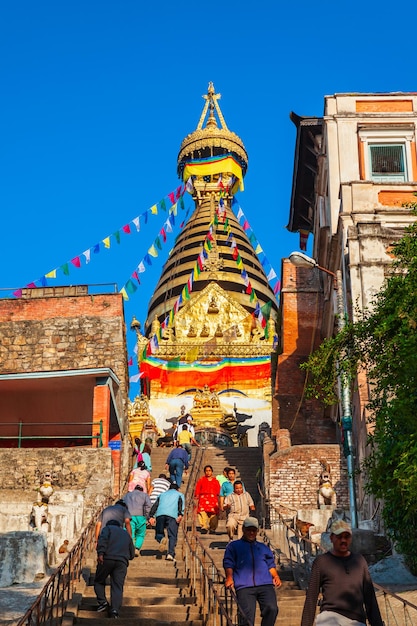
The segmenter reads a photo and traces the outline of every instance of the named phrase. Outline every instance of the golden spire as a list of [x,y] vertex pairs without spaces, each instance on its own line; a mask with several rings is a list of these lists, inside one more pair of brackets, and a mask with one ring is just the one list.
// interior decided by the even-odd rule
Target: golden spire
[[[233,153],[241,165],[243,177],[246,173],[248,162],[248,157],[243,142],[237,134],[229,130],[227,126],[218,102],[221,97],[221,93],[216,93],[213,83],[211,81],[208,86],[207,94],[203,95],[205,102],[196,130],[185,137],[181,145],[177,161],[178,165],[178,173],[181,178],[184,168],[185,162],[195,159],[199,159],[203,157],[220,155],[223,153]],[[216,119],[216,113],[220,126]],[[205,126],[203,125],[207,117]]]
[[197,126],[197,130],[200,130],[203,126],[204,120],[206,116],[208,107],[210,109],[209,118],[208,118],[206,126],[213,126],[217,127],[217,123],[216,119],[214,115],[214,110],[216,110],[219,120],[221,124],[221,128],[228,130],[227,126],[224,119],[223,115],[219,106],[218,101],[221,97],[221,94],[216,94],[213,82],[209,82],[208,90],[207,93],[202,96],[206,101],[201,117]]
[[[183,140],[178,159],[178,171],[181,178],[192,167],[205,167],[205,159],[211,164],[217,160],[226,162],[225,167],[237,167],[217,172],[191,174],[195,209],[190,219],[178,236],[156,286],[148,308],[148,319],[146,323],[146,336],[148,336],[155,316],[162,323],[176,302],[194,269],[197,259],[201,252],[205,237],[215,216],[222,197],[223,222],[211,230],[210,250],[205,257],[203,271],[193,280],[191,302],[211,283],[216,283],[227,295],[250,313],[254,311],[257,302],[251,300],[234,258],[229,239],[230,230],[238,246],[242,264],[246,271],[261,307],[272,300],[275,315],[276,309],[275,298],[260,261],[231,207],[235,189],[226,185],[232,177],[242,180],[247,168],[248,158],[242,141],[237,135],[228,129],[218,103],[221,94],[216,93],[213,83],[209,83],[203,110],[196,130]],[[196,324],[201,311],[198,305],[196,309]],[[239,166],[240,179],[236,173]],[[227,218],[228,228],[224,227]],[[225,185],[220,185],[224,179]]]

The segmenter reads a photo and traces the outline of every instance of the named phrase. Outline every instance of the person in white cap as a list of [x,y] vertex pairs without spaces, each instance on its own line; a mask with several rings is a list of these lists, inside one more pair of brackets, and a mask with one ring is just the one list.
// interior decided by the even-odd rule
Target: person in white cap
[[223,561],[226,576],[225,581],[226,588],[234,588],[237,596],[239,607],[243,613],[239,617],[239,624],[255,623],[256,604],[259,604],[262,618],[261,626],[274,626],[278,613],[278,607],[275,589],[281,586],[281,581],[276,568],[274,556],[270,548],[265,543],[256,541],[259,525],[258,520],[253,517],[247,517],[243,523],[243,534],[242,538],[229,543],[226,548]]
[[[313,626],[314,620],[317,626],[366,626],[366,618],[371,626],[384,626],[377,602],[374,588],[365,558],[360,554],[355,554],[350,551],[352,539],[352,531],[350,525],[343,520],[336,520],[330,528],[330,540],[333,546],[331,550],[324,554],[317,556],[313,564],[301,621],[301,626]],[[320,606],[320,613],[316,616],[317,601],[320,591],[323,597]]]

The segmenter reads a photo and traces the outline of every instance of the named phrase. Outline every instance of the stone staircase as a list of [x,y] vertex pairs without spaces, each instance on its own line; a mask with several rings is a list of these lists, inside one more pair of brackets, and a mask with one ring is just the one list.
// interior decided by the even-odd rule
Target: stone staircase
[[[124,599],[118,622],[124,626],[137,626],[176,625],[202,626],[206,623],[205,615],[201,613],[198,600],[190,584],[184,564],[181,559],[183,535],[181,527],[176,551],[177,559],[176,563],[165,560],[165,553],[161,554],[152,529],[148,530],[140,556],[130,562],[124,590]],[[226,465],[236,468],[237,474],[243,481],[247,489],[255,500],[258,494],[256,486],[256,475],[260,462],[260,451],[253,448],[240,448],[227,449],[209,448],[205,450],[203,464],[211,464],[216,474],[220,474]],[[293,578],[291,569],[282,554],[277,567],[284,585],[277,591],[279,610],[276,626],[299,626],[305,593],[298,588]],[[75,594],[72,605],[68,610],[62,626],[71,626],[77,624],[84,626],[97,626],[107,619],[106,613],[96,613],[97,604],[93,586],[95,565],[91,562],[92,570],[79,594]],[[222,559],[228,539],[225,526],[225,520],[220,520],[218,529],[215,535],[198,535],[198,539],[210,555],[219,570],[223,573]],[[170,450],[166,448],[152,450],[152,477],[156,477],[164,468],[165,462]],[[184,475],[184,483],[181,490],[185,491],[190,475]],[[261,620],[258,609],[255,626],[260,626]],[[194,469],[191,464],[190,473]],[[110,590],[108,586],[108,600]]]
[[[154,530],[148,530],[140,556],[130,562],[125,583],[123,605],[120,611],[119,624],[129,626],[152,626],[161,625],[182,626],[186,623],[192,626],[203,626],[203,621],[197,604],[197,600],[190,590],[189,580],[186,576],[184,565],[180,560],[176,563],[165,560],[165,553],[161,554],[158,549],[158,545],[154,538]],[[71,623],[86,626],[100,626],[107,618],[106,612],[96,613],[97,603],[93,587],[94,577],[94,572],[92,572],[83,591],[81,602]],[[181,552],[181,538],[177,547],[178,556]],[[110,589],[107,585],[106,589],[108,601],[110,599]],[[68,621],[65,626],[69,626]]]

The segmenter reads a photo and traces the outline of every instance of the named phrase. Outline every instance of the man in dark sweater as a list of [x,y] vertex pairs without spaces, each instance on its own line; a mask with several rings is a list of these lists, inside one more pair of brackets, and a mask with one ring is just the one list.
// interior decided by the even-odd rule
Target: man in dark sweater
[[[101,612],[107,610],[110,617],[118,618],[123,598],[123,588],[129,562],[135,555],[135,549],[131,538],[128,532],[121,527],[119,521],[113,519],[108,521],[106,526],[101,530],[97,544],[97,566],[94,585],[94,590],[97,596],[98,604],[97,611]],[[110,576],[111,582],[111,604],[109,605],[106,598],[105,589],[106,576]]]
[[366,561],[362,555],[349,552],[353,534],[350,527],[344,520],[335,520],[330,529],[330,539],[333,546],[332,550],[317,557],[313,563],[311,574],[301,621],[301,626],[313,626],[316,614],[317,601],[320,591],[323,597],[320,607],[320,612],[316,620],[317,626],[349,626],[353,624],[357,626],[365,626],[367,618],[371,626],[384,626],[377,602],[374,589]]

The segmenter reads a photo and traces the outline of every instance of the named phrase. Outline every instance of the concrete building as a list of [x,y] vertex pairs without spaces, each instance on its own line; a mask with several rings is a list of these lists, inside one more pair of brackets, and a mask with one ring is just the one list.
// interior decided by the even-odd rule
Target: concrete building
[[[108,477],[104,497],[118,494],[129,470],[130,454],[127,413],[128,383],[125,328],[122,295],[115,293],[89,295],[87,286],[69,287],[49,287],[23,290],[22,297],[0,300],[0,446],[8,449],[7,458],[14,452],[16,459],[12,476],[6,477],[10,466],[1,467],[2,487],[36,491],[45,473],[56,474],[60,489],[72,489],[85,482],[85,477],[68,475],[69,458],[80,448],[99,448],[109,453],[112,469]],[[66,450],[68,462],[59,467],[45,450]],[[32,449],[34,457],[28,469],[28,456],[24,454],[25,462],[21,469],[18,457],[22,449]]]
[[[373,298],[382,286],[391,265],[391,245],[402,236],[405,227],[415,220],[406,204],[416,200],[417,182],[416,130],[417,126],[417,93],[396,93],[370,94],[337,94],[325,97],[323,117],[301,117],[291,113],[291,118],[297,129],[292,193],[288,229],[300,233],[300,249],[305,251],[308,234],[313,236],[313,257],[317,265],[334,274],[341,272],[345,310],[350,318],[356,320],[356,311],[371,307]],[[368,397],[367,381],[361,377],[354,385],[352,403],[354,464],[358,470],[366,454],[366,444],[368,429],[366,405]],[[321,284],[321,315],[317,317],[316,336],[312,345],[336,332],[335,321],[337,306],[332,276],[316,268],[312,272]],[[362,519],[375,514],[375,503],[364,494],[361,476],[355,477],[357,499]],[[311,270],[292,267],[296,281],[305,282]],[[340,422],[341,407],[335,407],[330,416],[335,423]],[[278,419],[284,419],[284,409],[277,408]],[[288,286],[284,269],[283,291]]]

